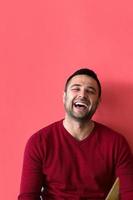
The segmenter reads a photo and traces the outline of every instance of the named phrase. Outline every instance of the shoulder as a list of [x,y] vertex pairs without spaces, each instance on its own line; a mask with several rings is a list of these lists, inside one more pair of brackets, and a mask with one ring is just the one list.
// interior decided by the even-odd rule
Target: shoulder
[[98,143],[102,149],[105,154],[108,153],[114,157],[117,161],[119,157],[120,160],[128,159],[126,158],[131,158],[131,159],[133,163],[132,157],[132,153],[129,145],[125,137],[120,133],[112,129],[107,126],[96,122],[96,127],[97,139]]
[[43,149],[44,150],[47,142],[48,144],[50,140],[55,137],[54,134],[55,136],[57,132],[61,125],[61,121],[63,121],[61,120],[59,121],[58,121],[48,125],[48,126],[42,128],[30,136],[26,144],[26,149],[38,150],[41,151]]
[[122,145],[126,146],[124,145],[128,146],[127,141],[125,138],[125,136],[121,133],[117,132],[119,131],[114,130],[111,128],[103,124],[96,122],[95,121],[96,126],[96,130],[99,140],[100,140],[107,143],[108,144],[117,146],[121,147]]
[[108,138],[112,137],[113,139],[113,137],[120,138],[124,138],[124,136],[122,134],[115,130],[101,123],[95,122],[96,131],[99,132],[97,133],[104,137],[110,137]]
[[61,120],[54,122],[48,125],[47,126],[42,128],[30,136],[27,143],[30,144],[35,144],[35,143],[40,145],[42,143],[50,137],[50,138],[57,134],[58,131],[59,133],[59,130],[62,124],[62,120]]
[[24,157],[28,159],[32,159],[30,158],[40,161],[38,160],[42,160],[45,156],[47,147],[51,147],[51,140],[52,142],[55,138],[55,136],[54,136],[57,131],[54,130],[59,129],[61,123],[61,119],[60,121],[55,122],[39,130],[30,136],[26,143],[24,153]]

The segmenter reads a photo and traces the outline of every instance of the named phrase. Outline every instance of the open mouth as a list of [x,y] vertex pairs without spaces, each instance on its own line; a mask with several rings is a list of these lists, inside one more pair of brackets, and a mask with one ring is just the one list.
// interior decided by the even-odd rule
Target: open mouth
[[75,101],[74,106],[80,110],[84,110],[88,109],[88,105],[86,103],[82,102],[76,102]]

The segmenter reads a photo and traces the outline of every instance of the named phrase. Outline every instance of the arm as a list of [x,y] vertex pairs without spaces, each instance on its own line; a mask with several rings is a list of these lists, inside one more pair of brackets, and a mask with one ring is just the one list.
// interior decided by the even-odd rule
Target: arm
[[117,153],[116,173],[116,177],[119,177],[120,181],[120,200],[133,200],[133,156],[129,147],[125,139],[122,137],[118,144],[119,146]]
[[25,149],[24,156],[23,166],[22,173],[20,189],[20,193],[18,197],[18,200],[40,200],[41,191],[43,184],[42,164],[41,153],[42,155],[42,153],[40,148],[41,144],[39,141],[39,137],[38,134],[34,134],[28,141]]

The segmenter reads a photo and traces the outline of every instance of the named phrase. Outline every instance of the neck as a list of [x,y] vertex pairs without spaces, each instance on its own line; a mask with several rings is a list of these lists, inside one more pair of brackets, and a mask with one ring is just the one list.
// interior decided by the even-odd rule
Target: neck
[[82,122],[84,121],[76,121],[75,119],[71,119],[67,116],[65,116],[65,118],[63,122],[63,124],[65,128],[72,136],[78,140],[82,140],[86,138],[92,131],[94,127],[94,122],[92,120],[86,121]]

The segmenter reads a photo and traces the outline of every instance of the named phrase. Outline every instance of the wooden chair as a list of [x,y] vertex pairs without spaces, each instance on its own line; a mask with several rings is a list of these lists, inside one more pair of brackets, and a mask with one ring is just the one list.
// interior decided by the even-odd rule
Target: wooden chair
[[119,178],[117,178],[112,187],[105,200],[119,200]]

